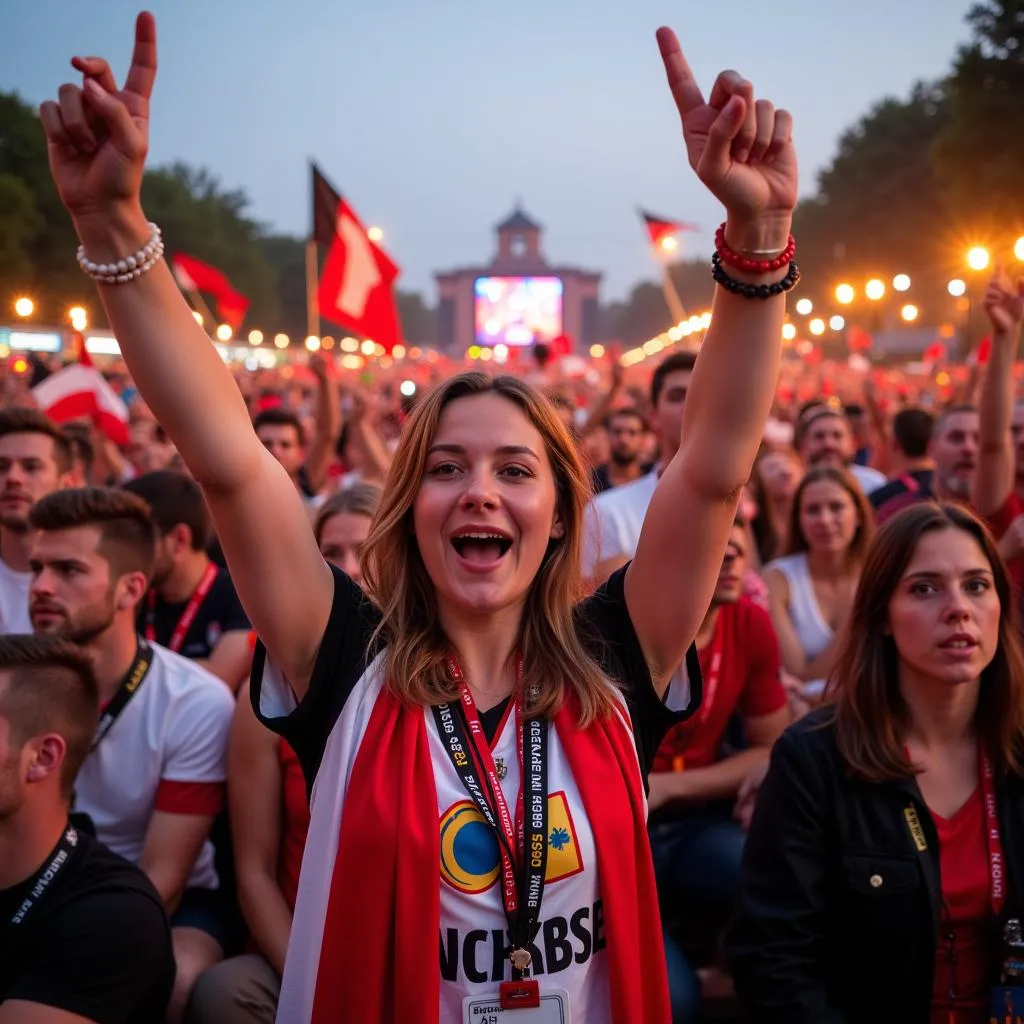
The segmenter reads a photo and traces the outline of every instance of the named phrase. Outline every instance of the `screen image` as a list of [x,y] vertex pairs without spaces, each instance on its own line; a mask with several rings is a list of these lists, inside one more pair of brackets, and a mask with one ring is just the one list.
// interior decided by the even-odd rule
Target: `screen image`
[[491,346],[501,343],[510,346],[526,346],[538,341],[548,342],[562,333],[563,281],[556,277],[483,277],[475,280],[475,335],[477,344]]

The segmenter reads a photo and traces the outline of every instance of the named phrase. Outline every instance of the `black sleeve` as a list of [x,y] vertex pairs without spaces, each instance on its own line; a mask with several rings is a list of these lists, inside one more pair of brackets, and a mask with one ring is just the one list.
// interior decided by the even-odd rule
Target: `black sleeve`
[[827,871],[828,860],[826,826],[830,811],[826,792],[828,769],[809,754],[808,739],[791,728],[775,744],[746,842],[735,916],[727,936],[727,950],[743,1011],[760,1024],[842,1024],[845,1016],[830,1003],[824,979],[829,909]]
[[140,892],[100,890],[73,902],[59,918],[59,930],[47,932],[45,948],[17,978],[5,994],[5,1000],[20,1000],[60,1009],[99,1024],[123,1024],[137,1020],[148,1007],[161,1014],[171,994],[174,972],[169,925],[162,907],[152,898]]
[[658,747],[669,730],[692,715],[699,705],[701,688],[699,664],[693,646],[687,653],[687,665],[691,688],[690,706],[684,711],[671,711],[655,690],[648,665],[631,619],[624,595],[625,567],[617,571],[590,597],[577,607],[577,621],[588,648],[608,675],[622,688],[629,710],[643,777],[645,782]]
[[283,737],[295,751],[303,768],[308,790],[312,788],[329,736],[348,699],[373,657],[370,646],[380,615],[360,588],[342,571],[331,565],[334,582],[333,603],[306,695],[294,710],[285,717],[268,718],[260,712],[260,698],[267,652],[261,641],[256,644],[251,673],[250,698],[257,717],[269,728]]

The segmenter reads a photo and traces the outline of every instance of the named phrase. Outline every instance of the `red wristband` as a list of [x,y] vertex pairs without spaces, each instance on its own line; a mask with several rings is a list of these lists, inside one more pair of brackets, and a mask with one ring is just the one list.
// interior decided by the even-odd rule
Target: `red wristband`
[[785,249],[776,256],[762,260],[752,259],[736,251],[729,246],[725,238],[725,223],[716,230],[715,241],[716,248],[723,262],[737,269],[750,273],[768,273],[782,268],[788,265],[794,258],[796,246],[794,236],[790,234]]

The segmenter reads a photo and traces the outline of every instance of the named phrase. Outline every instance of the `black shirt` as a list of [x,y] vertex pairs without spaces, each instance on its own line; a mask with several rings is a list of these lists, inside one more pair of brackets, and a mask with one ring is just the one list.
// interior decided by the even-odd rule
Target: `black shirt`
[[[249,631],[250,625],[228,572],[221,569],[197,612],[178,653],[189,659],[206,659],[211,655],[223,634],[236,631]],[[167,647],[187,606],[188,601],[170,604],[157,595],[153,615],[155,631],[154,642]],[[140,604],[137,622],[138,631],[145,636],[149,613],[149,595]]]
[[885,503],[894,498],[911,491],[920,492],[924,495],[931,494],[931,489],[933,470],[928,469],[912,471],[901,475],[891,480],[881,487],[871,492],[867,498],[876,511],[880,509]]
[[175,977],[175,967],[167,916],[157,893],[143,872],[80,831],[70,857],[20,924],[10,922],[37,881],[35,876],[0,893],[0,1004],[14,999],[56,1008],[101,1024],[158,1024],[163,1020]]
[[[348,699],[380,651],[371,645],[380,620],[378,612],[362,591],[344,573],[332,566],[335,586],[332,608],[306,696],[287,717],[266,719],[260,711],[260,695],[265,659],[263,644],[258,644],[254,655],[250,695],[257,717],[286,740],[297,753],[309,790],[311,790],[329,738]],[[645,657],[625,604],[624,567],[576,607],[576,625],[581,639],[608,677],[620,687],[628,706],[642,774],[645,784],[655,753],[665,733],[686,716],[668,709],[656,692]],[[700,671],[693,646],[687,658],[693,687],[694,674]],[[501,720],[501,712],[491,708],[487,728],[494,730]]]
[[[594,494],[599,494],[620,485],[613,484],[610,478],[609,469],[609,465],[603,465],[595,468],[591,474],[591,479],[592,489]],[[644,464],[637,479],[650,473],[653,469],[653,464]]]

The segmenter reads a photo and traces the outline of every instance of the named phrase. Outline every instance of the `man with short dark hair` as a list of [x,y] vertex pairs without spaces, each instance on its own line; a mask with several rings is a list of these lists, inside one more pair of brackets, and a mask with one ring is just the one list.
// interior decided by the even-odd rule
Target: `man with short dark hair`
[[942,412],[934,423],[932,435],[928,448],[928,454],[935,466],[929,488],[916,490],[908,489],[878,507],[876,517],[878,523],[882,524],[902,509],[919,501],[930,500],[970,502],[979,459],[980,447],[980,422],[978,410],[974,406],[961,404],[951,406]]
[[28,610],[31,576],[28,570],[31,539],[28,513],[35,502],[49,493],[72,484],[72,451],[70,441],[60,428],[42,412],[29,408],[5,408],[0,411],[0,633],[28,633],[32,631]]
[[611,489],[632,482],[651,470],[641,459],[644,442],[648,429],[647,420],[635,406],[614,410],[608,415],[605,425],[610,445],[610,459],[608,463],[597,467],[592,475],[594,494],[599,494]]
[[76,809],[93,821],[99,839],[146,872],[170,912],[177,973],[168,1020],[180,1021],[197,975],[222,958],[226,937],[210,830],[224,800],[227,737],[235,701],[223,683],[192,662],[137,635],[137,610],[148,588],[156,556],[156,529],[144,500],[119,489],[83,488],[50,494],[32,507],[31,522],[35,532],[31,557],[32,581],[30,609],[34,631],[75,641],[92,655],[104,712],[92,749],[78,777]]
[[929,448],[934,428],[934,416],[923,408],[903,408],[892,418],[889,465],[891,470],[889,483],[871,493],[869,500],[876,510],[900,495],[908,493],[930,493],[934,464],[929,455]]
[[142,872],[69,823],[69,804],[76,777],[93,740],[99,715],[98,687],[89,658],[72,643],[49,637],[13,635],[0,637],[0,1022],[15,1024],[161,1024],[173,986],[174,962],[167,918],[158,894]]
[[159,535],[152,584],[139,609],[138,631],[148,639],[199,663],[234,689],[246,675],[251,658],[249,636],[250,626],[227,570],[212,562],[207,552],[212,523],[202,490],[192,477],[180,471],[166,470],[142,475],[123,485],[125,490],[142,498],[151,510]]
[[584,539],[583,574],[592,585],[600,584],[633,557],[643,521],[659,476],[659,467],[667,464],[677,453],[681,436],[684,407],[697,356],[690,352],[675,352],[664,359],[655,370],[652,378],[651,395],[653,428],[659,444],[659,463],[649,473],[632,482],[597,495],[588,507]]

